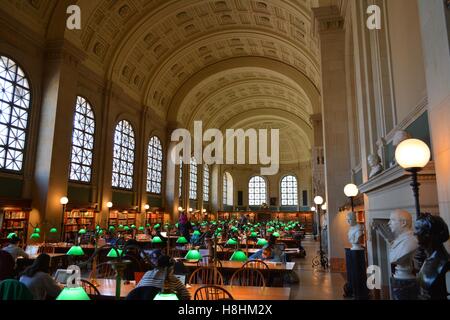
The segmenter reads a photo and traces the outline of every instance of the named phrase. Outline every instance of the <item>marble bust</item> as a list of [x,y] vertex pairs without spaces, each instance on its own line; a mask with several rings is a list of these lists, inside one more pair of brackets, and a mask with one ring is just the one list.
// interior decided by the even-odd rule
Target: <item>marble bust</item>
[[394,236],[394,240],[392,241],[389,253],[389,258],[391,263],[396,264],[394,278],[399,279],[413,279],[415,278],[412,272],[412,259],[418,247],[418,242],[412,230],[412,216],[407,210],[395,210],[390,214],[390,219],[388,224],[390,229]]
[[369,179],[383,171],[383,168],[381,164],[381,160],[379,156],[376,154],[370,154],[368,157],[368,163],[370,167]]
[[363,248],[360,243],[360,240],[364,233],[363,226],[357,223],[356,217],[356,213],[354,212],[349,212],[347,215],[347,221],[350,226],[348,233],[348,239],[349,241],[352,245],[351,250],[363,250]]
[[[407,139],[411,138],[411,135],[407,132],[403,130],[399,130],[395,132],[392,142],[394,149],[402,142]],[[395,158],[391,161],[390,166],[394,166],[396,165],[396,161]]]

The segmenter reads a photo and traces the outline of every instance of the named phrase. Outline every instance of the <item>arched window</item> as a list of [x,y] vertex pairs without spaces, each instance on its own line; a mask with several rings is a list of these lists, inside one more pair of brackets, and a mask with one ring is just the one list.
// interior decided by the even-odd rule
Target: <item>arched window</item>
[[190,161],[190,167],[189,186],[189,199],[193,200],[197,199],[197,180],[198,176],[197,171],[197,162],[196,160],[193,156]]
[[210,181],[210,177],[209,166],[206,164],[204,164],[203,169],[203,201],[205,202],[209,202],[209,195]]
[[291,175],[286,175],[281,181],[281,205],[284,206],[297,206],[298,204],[298,192],[297,179],[296,177]]
[[117,125],[115,129],[114,138],[113,160],[112,183],[113,187],[131,190],[133,187],[133,183],[135,142],[134,133],[132,126],[128,121],[122,120]]
[[255,176],[250,179],[249,184],[249,205],[261,205],[267,201],[266,197],[267,191],[265,179],[260,176]]
[[233,205],[233,180],[231,175],[229,172],[225,172],[223,176],[223,204],[226,205]]
[[179,164],[179,197],[181,200],[182,196],[182,192],[183,180],[183,164],[182,159],[180,159]]
[[90,105],[83,97],[77,96],[76,103],[73,126],[72,143],[71,158],[69,179],[74,181],[91,182],[94,143],[95,123],[94,114]]
[[163,165],[163,154],[162,147],[159,137],[153,136],[150,140],[148,146],[147,169],[147,186],[146,191],[152,193],[161,194],[162,171]]
[[21,171],[23,166],[26,137],[28,125],[30,103],[31,95],[28,81],[22,69],[12,60],[4,56],[0,56],[0,169],[15,171]]

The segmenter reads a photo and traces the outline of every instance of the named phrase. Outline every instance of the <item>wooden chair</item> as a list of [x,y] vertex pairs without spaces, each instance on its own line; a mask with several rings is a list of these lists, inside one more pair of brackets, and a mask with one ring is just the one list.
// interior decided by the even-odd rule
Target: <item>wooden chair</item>
[[99,291],[92,283],[87,280],[83,279],[79,279],[81,280],[81,285],[86,292],[90,297],[95,299],[99,297],[101,295]]
[[269,266],[263,261],[261,260],[257,260],[258,259],[254,260],[250,260],[245,263],[242,267],[243,268],[249,268],[258,269],[269,270]]
[[194,296],[194,300],[234,300],[231,294],[225,289],[219,286],[215,285],[207,285],[199,288],[195,291]]
[[216,267],[212,267],[210,266],[208,267],[200,267],[195,270],[194,271],[189,278],[188,282],[190,285],[194,284],[198,284],[223,285],[223,282],[224,283],[222,274],[219,271]]
[[222,264],[220,260],[218,259],[213,260],[215,259],[213,257],[206,255],[207,256],[203,256],[202,259],[198,260],[197,265],[199,267],[203,266],[221,268],[222,266]]
[[256,269],[250,268],[241,268],[233,273],[230,280],[230,285],[246,286],[250,286],[265,287],[266,283],[265,278],[262,272]]

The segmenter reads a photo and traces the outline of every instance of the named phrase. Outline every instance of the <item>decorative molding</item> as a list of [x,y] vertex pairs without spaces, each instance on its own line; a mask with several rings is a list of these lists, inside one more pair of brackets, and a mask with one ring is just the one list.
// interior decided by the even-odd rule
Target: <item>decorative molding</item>
[[326,7],[313,8],[313,15],[316,23],[314,25],[314,34],[320,33],[340,30],[344,30],[344,25],[345,19],[341,16],[340,9],[335,6],[330,6]]
[[60,60],[76,68],[84,61],[87,56],[87,54],[66,40],[51,40],[46,43],[45,56],[46,60]]

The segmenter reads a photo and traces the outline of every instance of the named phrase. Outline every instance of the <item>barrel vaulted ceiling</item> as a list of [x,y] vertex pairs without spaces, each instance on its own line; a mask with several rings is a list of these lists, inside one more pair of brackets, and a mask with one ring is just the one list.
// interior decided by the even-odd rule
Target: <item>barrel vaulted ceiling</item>
[[[312,127],[309,119],[311,114],[319,112],[320,67],[318,41],[312,30],[312,0],[80,0],[71,2],[80,5],[82,17],[82,30],[65,30],[65,38],[86,53],[85,65],[103,77],[116,83],[144,107],[150,108],[162,118],[188,128],[196,120],[203,120],[206,127],[222,128],[224,123],[231,126],[263,123],[284,128],[285,149],[281,152],[288,161],[309,159],[312,142]],[[44,34],[55,14],[66,14],[56,12],[57,0],[10,0],[7,5],[29,20],[37,33]],[[252,59],[259,62],[253,64]]]

